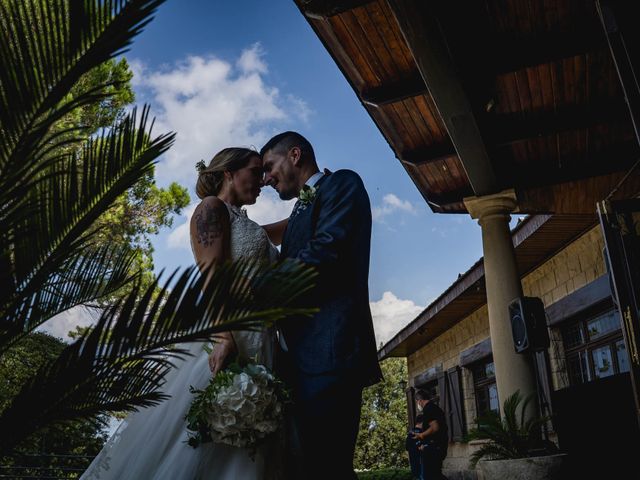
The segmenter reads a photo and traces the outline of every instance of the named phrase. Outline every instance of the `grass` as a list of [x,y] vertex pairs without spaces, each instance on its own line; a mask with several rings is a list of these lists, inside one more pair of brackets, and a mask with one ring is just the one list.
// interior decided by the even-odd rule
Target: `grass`
[[370,471],[362,472],[358,472],[357,476],[359,480],[412,480],[411,471],[408,469],[383,469],[381,470]]

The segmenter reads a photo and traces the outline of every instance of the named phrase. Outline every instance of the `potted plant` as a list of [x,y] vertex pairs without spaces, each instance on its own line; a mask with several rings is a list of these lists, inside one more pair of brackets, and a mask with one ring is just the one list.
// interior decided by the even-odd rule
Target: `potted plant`
[[486,440],[472,455],[470,462],[471,469],[478,464],[485,480],[544,480],[558,478],[565,463],[566,455],[561,453],[553,442],[543,439],[541,433],[542,428],[549,419],[535,414],[529,417],[526,413],[532,399],[531,395],[523,398],[518,390],[505,400],[503,405],[504,419],[494,412],[479,419],[478,427],[468,433],[466,440]]

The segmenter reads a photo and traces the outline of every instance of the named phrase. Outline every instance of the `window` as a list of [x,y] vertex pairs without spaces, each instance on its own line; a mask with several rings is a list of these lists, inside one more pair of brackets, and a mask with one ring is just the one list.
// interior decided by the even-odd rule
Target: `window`
[[562,328],[562,336],[565,349],[570,383],[574,385],[588,382],[629,371],[629,367],[625,345],[622,336],[619,313],[613,308],[596,315],[570,323]]
[[492,411],[499,414],[499,402],[496,382],[495,377],[495,367],[492,358],[490,358],[472,365],[471,368],[473,375],[477,417],[485,415]]

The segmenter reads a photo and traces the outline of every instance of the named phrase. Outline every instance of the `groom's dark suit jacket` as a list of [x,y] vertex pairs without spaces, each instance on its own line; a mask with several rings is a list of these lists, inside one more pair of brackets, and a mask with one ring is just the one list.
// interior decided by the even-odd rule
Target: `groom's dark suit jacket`
[[313,382],[326,383],[326,379],[361,387],[373,384],[381,379],[369,302],[368,285],[371,227],[372,219],[369,199],[361,179],[354,171],[340,170],[333,173],[328,172],[316,183],[316,195],[312,202],[290,218],[284,237],[281,252],[281,257],[297,259],[316,268],[318,272],[316,287],[305,299],[305,305],[317,307],[321,310],[311,318],[292,318],[280,326],[288,348],[288,367],[294,370],[298,389],[313,391]]

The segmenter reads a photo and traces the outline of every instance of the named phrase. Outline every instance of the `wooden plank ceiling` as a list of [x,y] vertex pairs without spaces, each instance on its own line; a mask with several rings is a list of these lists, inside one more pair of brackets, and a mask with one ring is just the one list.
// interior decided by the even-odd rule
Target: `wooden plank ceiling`
[[[466,213],[463,198],[515,188],[521,213],[594,213],[595,202],[606,197],[640,156],[630,117],[594,2],[586,0],[438,0],[294,0],[336,62],[401,163],[435,213]],[[640,190],[640,176],[632,175],[617,192],[617,199],[636,195]]]

